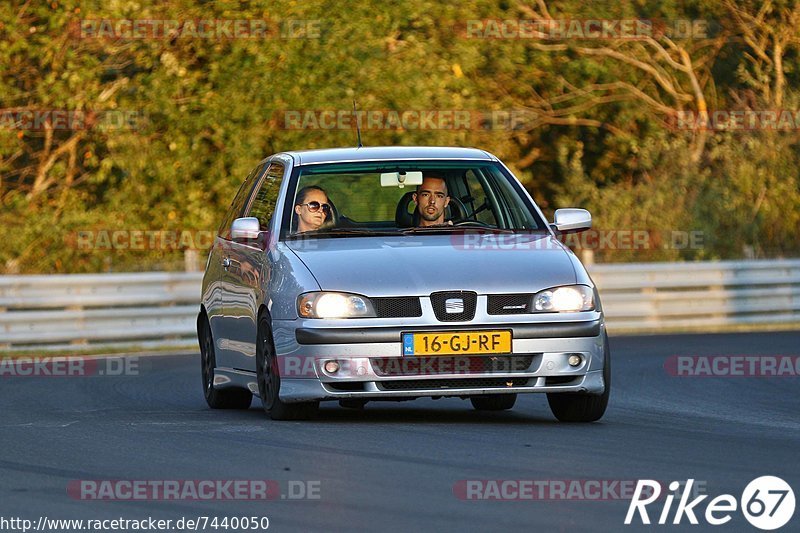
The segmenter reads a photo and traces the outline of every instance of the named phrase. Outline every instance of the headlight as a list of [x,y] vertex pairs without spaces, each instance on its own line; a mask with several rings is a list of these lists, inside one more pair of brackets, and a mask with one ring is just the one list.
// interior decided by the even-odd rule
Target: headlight
[[300,295],[298,299],[298,311],[300,316],[306,318],[353,318],[372,317],[376,316],[373,306],[368,298],[354,294],[331,292],[313,292]]
[[593,292],[590,287],[583,285],[573,285],[544,290],[534,295],[533,300],[533,308],[535,312],[574,312],[595,310]]

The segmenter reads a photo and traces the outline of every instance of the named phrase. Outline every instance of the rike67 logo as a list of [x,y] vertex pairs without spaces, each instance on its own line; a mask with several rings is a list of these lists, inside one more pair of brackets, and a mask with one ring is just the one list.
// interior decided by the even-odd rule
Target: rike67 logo
[[[791,486],[781,478],[773,476],[762,476],[751,481],[745,488],[739,500],[729,494],[719,495],[707,502],[705,511],[701,513],[701,504],[709,495],[698,495],[690,500],[694,479],[688,479],[685,484],[675,481],[669,484],[670,493],[663,500],[663,506],[656,523],[662,525],[669,523],[670,514],[674,525],[681,524],[684,517],[693,525],[698,525],[698,515],[707,523],[714,526],[723,525],[731,522],[738,508],[751,525],[762,530],[776,530],[787,524],[792,518],[795,508],[795,497]],[[647,507],[660,499],[662,490],[660,482],[653,480],[638,480],[624,523],[629,526],[637,515],[642,524],[649,525],[651,520]],[[677,496],[678,503],[673,516],[672,505]],[[682,486],[682,493],[678,493]]]

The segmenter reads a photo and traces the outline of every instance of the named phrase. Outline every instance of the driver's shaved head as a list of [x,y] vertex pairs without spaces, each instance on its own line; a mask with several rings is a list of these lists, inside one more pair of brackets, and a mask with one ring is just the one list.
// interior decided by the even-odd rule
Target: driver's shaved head
[[417,190],[412,197],[417,205],[417,212],[419,215],[419,226],[427,226],[440,225],[445,223],[444,218],[444,212],[450,200],[448,193],[446,181],[443,177],[432,173],[425,173],[421,184],[417,186]]
[[444,191],[447,196],[448,191],[447,184],[445,178],[440,175],[436,173],[431,173],[425,172],[423,176],[423,183],[417,186],[416,191],[418,193],[428,180],[433,180],[440,181],[442,185]]

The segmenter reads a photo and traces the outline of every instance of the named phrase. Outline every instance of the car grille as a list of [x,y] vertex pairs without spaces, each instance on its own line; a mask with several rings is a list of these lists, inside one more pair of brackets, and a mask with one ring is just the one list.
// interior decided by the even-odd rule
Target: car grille
[[[474,319],[477,301],[477,294],[474,292],[458,291],[445,291],[430,294],[431,303],[436,317],[439,321],[468,321]],[[458,306],[459,302],[463,306],[463,310]],[[458,308],[460,312],[452,312]]]
[[519,373],[528,371],[533,361],[534,353],[516,356],[464,356],[417,358],[406,357],[392,358],[371,358],[370,362],[377,376],[412,376],[446,374],[452,373],[463,374],[494,373]]
[[529,378],[468,378],[466,379],[445,379],[423,380],[408,380],[386,381],[378,382],[381,388],[388,391],[415,390],[438,389],[473,389],[518,387],[528,385]]
[[580,380],[583,376],[556,376],[552,377],[545,377],[545,386],[567,385],[571,385],[575,382]]
[[329,382],[324,384],[324,386],[335,391],[353,392],[355,391],[359,392],[364,391],[365,382]]
[[378,318],[399,318],[418,317],[422,316],[422,311],[419,297],[389,297],[385,298],[370,298]]
[[488,295],[487,308],[487,313],[491,315],[497,315],[520,314],[528,313],[532,295],[528,294],[502,294],[498,295]]

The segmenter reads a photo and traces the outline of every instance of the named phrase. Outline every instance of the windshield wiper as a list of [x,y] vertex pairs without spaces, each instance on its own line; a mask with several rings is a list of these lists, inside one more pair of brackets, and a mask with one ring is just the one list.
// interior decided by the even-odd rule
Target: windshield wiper
[[489,233],[512,234],[517,232],[515,230],[498,228],[476,226],[440,225],[434,226],[422,226],[403,229],[401,234],[433,234],[441,232],[447,233],[458,232],[464,232],[475,231],[483,233]]
[[389,230],[377,230],[366,228],[328,228],[330,229],[313,230],[299,233],[295,233],[288,236],[289,239],[300,239],[308,237],[312,237],[316,238],[325,237],[356,236],[396,236],[400,232]]
[[330,228],[291,234],[286,237],[290,240],[300,240],[306,238],[315,238],[361,236],[392,236],[422,234],[431,234],[465,232],[479,232],[483,234],[519,234],[528,232],[532,230],[520,230],[478,226],[439,225],[435,226],[423,226],[394,230],[379,230],[367,228]]

